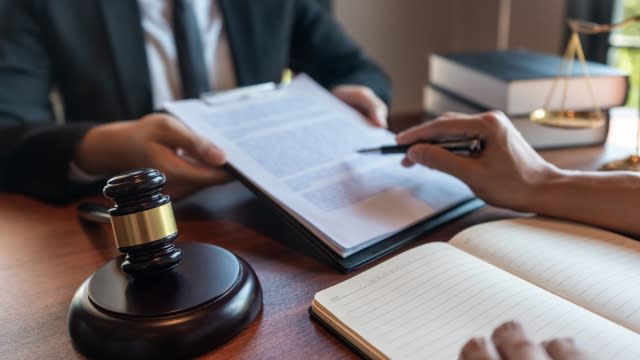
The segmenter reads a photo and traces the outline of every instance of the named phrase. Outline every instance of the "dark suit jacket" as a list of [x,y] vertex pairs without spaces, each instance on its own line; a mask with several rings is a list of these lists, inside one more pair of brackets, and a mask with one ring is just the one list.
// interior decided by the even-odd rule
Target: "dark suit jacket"
[[[153,111],[149,74],[137,0],[10,0],[0,16],[0,191],[19,192],[52,202],[65,202],[87,193],[97,192],[97,186],[79,186],[68,181],[68,166],[75,147],[89,128],[97,123],[138,118]],[[389,99],[389,85],[386,77],[343,32],[328,13],[313,0],[218,0],[223,16],[232,51],[237,81],[240,86],[279,80],[284,68],[307,73],[327,88],[346,83],[369,85],[385,102]],[[63,98],[66,125],[54,125],[49,95],[53,88],[58,89]]]

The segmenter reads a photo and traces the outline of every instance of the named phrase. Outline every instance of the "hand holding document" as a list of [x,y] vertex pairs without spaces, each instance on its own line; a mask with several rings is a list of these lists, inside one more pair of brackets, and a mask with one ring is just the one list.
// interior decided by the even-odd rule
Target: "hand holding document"
[[412,226],[449,210],[474,198],[468,187],[456,179],[437,171],[424,168],[405,169],[401,165],[399,156],[364,156],[357,153],[357,149],[394,143],[394,135],[387,130],[371,127],[356,111],[337,99],[307,76],[299,75],[287,86],[271,91],[264,91],[238,101],[215,102],[215,101],[186,100],[166,104],[166,109],[197,133],[222,147],[226,153],[228,162],[241,177],[260,193],[265,195],[306,230],[342,258],[346,258]]

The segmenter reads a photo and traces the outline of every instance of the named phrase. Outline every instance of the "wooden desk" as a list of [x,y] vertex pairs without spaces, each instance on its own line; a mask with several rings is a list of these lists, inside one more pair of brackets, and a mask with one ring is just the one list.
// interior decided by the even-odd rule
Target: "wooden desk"
[[[322,261],[317,260],[296,234],[240,184],[231,184],[206,191],[174,205],[181,239],[205,242],[222,246],[234,252],[249,262],[260,279],[264,294],[264,311],[252,325],[229,343],[207,354],[204,358],[233,358],[290,359],[313,358],[350,359],[356,357],[351,351],[308,317],[307,310],[315,292],[352,276],[339,273]],[[67,310],[72,296],[82,281],[108,260],[118,255],[109,225],[82,225],[76,218],[75,206],[53,207],[16,195],[0,193],[0,359],[81,358],[73,349],[67,331]],[[605,160],[624,157],[632,151],[636,124],[632,114],[621,114],[614,119],[609,143],[603,147],[543,152],[543,156],[560,166],[581,169],[594,169]],[[415,245],[433,241],[445,241],[465,227],[484,221],[520,215],[510,211],[486,207],[423,236]],[[393,126],[397,129],[416,121],[418,116],[400,118]]]

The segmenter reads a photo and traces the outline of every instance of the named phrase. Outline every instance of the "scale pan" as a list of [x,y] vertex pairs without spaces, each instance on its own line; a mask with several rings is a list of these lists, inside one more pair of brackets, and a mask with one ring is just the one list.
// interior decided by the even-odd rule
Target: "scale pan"
[[606,116],[602,111],[593,110],[587,111],[576,111],[572,110],[558,111],[550,111],[543,109],[537,109],[530,114],[530,120],[538,124],[546,126],[564,128],[595,128],[603,126],[605,124]]

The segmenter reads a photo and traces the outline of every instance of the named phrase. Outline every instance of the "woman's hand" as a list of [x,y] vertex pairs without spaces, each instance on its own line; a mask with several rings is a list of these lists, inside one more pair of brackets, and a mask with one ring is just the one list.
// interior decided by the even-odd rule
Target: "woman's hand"
[[484,141],[484,150],[477,156],[463,156],[449,152],[436,146],[425,144],[412,145],[403,162],[406,167],[418,163],[448,173],[462,180],[481,198],[490,204],[522,211],[526,211],[534,198],[539,185],[543,184],[558,175],[558,169],[540,157],[530,146],[502,112],[489,112],[484,114],[472,115],[449,113],[437,119],[400,133],[396,139],[399,144],[411,144],[416,142],[443,139],[478,137]]
[[564,338],[554,339],[541,343],[536,343],[529,339],[522,328],[518,323],[512,321],[504,324],[495,329],[493,333],[490,341],[480,338],[470,339],[463,347],[460,356],[460,360],[585,360],[589,358],[577,348],[575,342],[570,338]]

